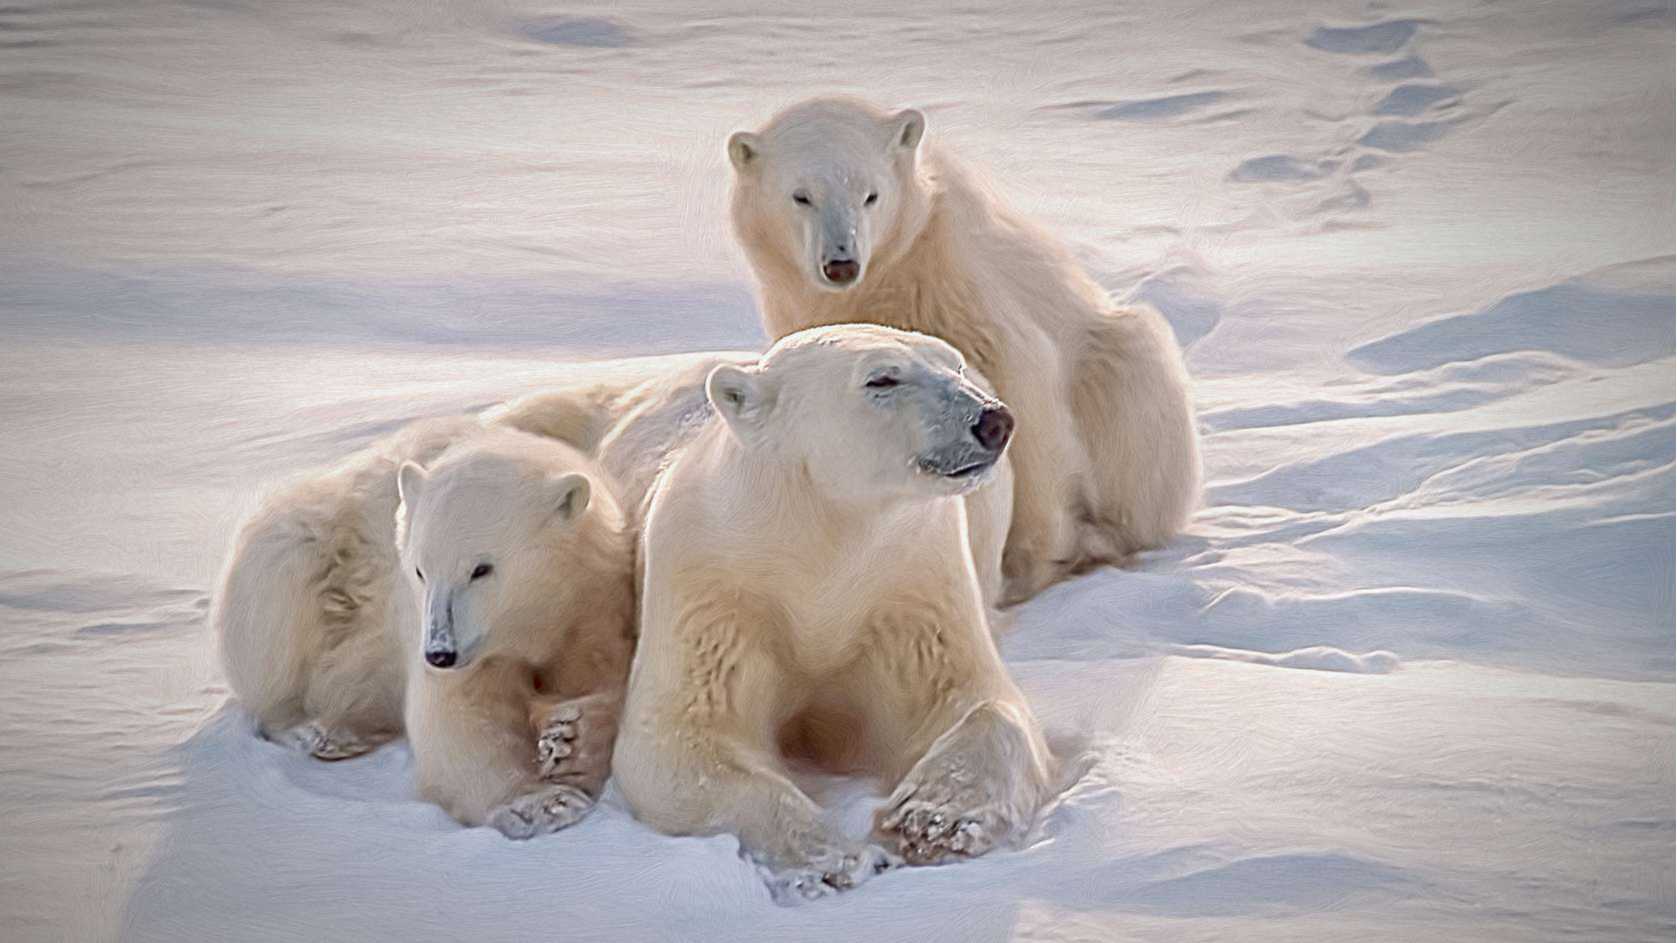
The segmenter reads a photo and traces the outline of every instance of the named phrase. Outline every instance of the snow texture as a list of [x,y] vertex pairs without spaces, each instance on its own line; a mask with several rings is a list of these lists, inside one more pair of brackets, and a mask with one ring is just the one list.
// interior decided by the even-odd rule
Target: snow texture
[[[1673,26],[1669,2],[1469,6],[1437,0],[1199,5],[886,4],[697,12],[645,1],[542,9],[491,4],[18,2],[0,10],[0,418],[0,926],[7,941],[72,940],[1670,940],[1673,930]],[[226,693],[202,619],[217,566],[258,485],[330,461],[417,416],[481,407],[580,370],[578,359],[760,344],[747,269],[726,233],[726,135],[803,96],[839,90],[926,109],[931,134],[985,167],[1007,198],[1065,238],[1114,295],[1158,304],[1187,348],[1206,445],[1207,501],[1186,535],[1127,571],[1096,571],[1015,611],[1003,652],[1069,766],[1072,782],[1021,846],[942,868],[894,868],[847,894],[780,908],[729,837],[667,839],[636,823],[613,792],[571,830],[521,843],[457,824],[413,796],[404,744],[328,765],[259,739]],[[874,783],[818,783],[836,818],[858,836],[883,798]]]

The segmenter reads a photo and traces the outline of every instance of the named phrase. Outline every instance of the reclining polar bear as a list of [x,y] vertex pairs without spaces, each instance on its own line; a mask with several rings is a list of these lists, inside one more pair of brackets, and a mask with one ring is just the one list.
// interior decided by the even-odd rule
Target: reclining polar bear
[[[485,412],[483,422],[559,439],[591,454],[616,484],[632,528],[638,529],[653,485],[669,459],[711,417],[705,379],[718,365],[740,366],[757,363],[763,353],[748,351],[713,351],[602,362],[578,366],[571,381],[519,398]],[[972,556],[986,603],[994,607],[1000,601],[1003,587],[1002,554],[1012,515],[1013,473],[1010,459],[1005,454],[983,483],[965,495]],[[994,394],[986,379],[975,370],[967,370],[966,377],[988,394]]]
[[[733,832],[782,893],[810,896],[855,885],[902,856],[913,864],[978,854],[1021,833],[1047,795],[1051,761],[1035,719],[996,653],[970,552],[964,496],[983,484],[1002,460],[1013,423],[1006,408],[962,375],[960,353],[934,338],[872,326],[847,325],[792,334],[752,365],[716,365],[706,382],[709,404],[655,480],[644,520],[641,635],[613,766],[616,782],[637,817],[670,834]],[[837,833],[786,775],[791,758],[878,775],[893,788],[870,843]]]
[[311,476],[271,495],[238,534],[212,615],[230,685],[267,737],[329,760],[355,756],[406,731],[413,749],[418,792],[467,825],[488,824],[518,839],[569,825],[590,809],[605,780],[633,643],[632,540],[611,490],[591,462],[563,443],[506,429],[487,430],[465,417],[419,422],[324,473]]

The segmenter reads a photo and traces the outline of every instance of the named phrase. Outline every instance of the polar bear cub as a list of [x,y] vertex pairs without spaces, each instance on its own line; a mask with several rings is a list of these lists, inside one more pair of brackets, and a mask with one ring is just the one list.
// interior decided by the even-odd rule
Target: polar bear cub
[[238,534],[212,617],[229,681],[266,736],[328,760],[355,756],[406,731],[412,745],[419,793],[467,825],[488,824],[517,839],[571,824],[591,807],[606,778],[633,641],[633,547],[617,502],[590,461],[564,444],[459,418],[420,422],[336,467],[272,495]]
[[813,325],[866,321],[938,335],[960,349],[1022,418],[1012,455],[1016,477],[1013,514],[1004,560],[1010,601],[1026,598],[1050,583],[1093,564],[1122,562],[1136,551],[1159,546],[1184,527],[1200,498],[1201,464],[1187,373],[1169,324],[1148,306],[1115,305],[1060,241],[1001,202],[987,186],[926,136],[926,118],[914,109],[890,112],[854,98],[818,98],[792,105],[757,130],[734,133],[726,147],[735,171],[732,226],[755,271],[765,326],[773,338]]
[[[672,459],[654,488],[643,530],[642,635],[613,766],[617,783],[636,816],[670,834],[733,832],[781,895],[812,896],[855,885],[898,859],[920,864],[978,854],[1021,833],[1047,795],[1051,761],[1036,720],[996,654],[970,553],[963,496],[984,483],[1004,455],[1014,424],[1007,408],[963,376],[961,354],[935,338],[875,326],[845,325],[790,334],[751,366],[720,365],[709,374],[706,394],[716,413]],[[869,843],[847,837],[824,822],[820,808],[787,776],[793,759],[877,774],[893,789]]]

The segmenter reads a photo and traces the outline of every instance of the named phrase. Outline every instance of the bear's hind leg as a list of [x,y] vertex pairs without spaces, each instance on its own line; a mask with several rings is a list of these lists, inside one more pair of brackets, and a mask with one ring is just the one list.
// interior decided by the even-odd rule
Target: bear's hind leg
[[323,760],[340,760],[364,754],[402,734],[402,693],[406,681],[385,627],[362,618],[341,632],[339,645],[319,656],[302,701],[304,720],[272,738]]
[[1079,535],[1080,569],[1102,564],[1122,565],[1136,552],[1160,546],[1185,527],[1200,498],[1203,471],[1186,367],[1169,325],[1151,308],[1137,307],[1105,313],[1091,329],[1074,376],[1071,403],[1090,463]]
[[369,752],[391,739],[390,735],[364,734],[345,728],[329,728],[317,722],[310,721],[283,730],[265,734],[268,739],[325,761],[333,761],[352,758]]

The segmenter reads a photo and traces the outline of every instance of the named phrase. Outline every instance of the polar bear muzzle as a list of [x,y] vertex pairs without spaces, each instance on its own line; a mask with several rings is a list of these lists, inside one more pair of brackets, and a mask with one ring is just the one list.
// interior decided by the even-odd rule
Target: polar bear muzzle
[[1008,443],[1015,425],[1015,421],[1010,410],[1005,405],[997,404],[983,408],[978,419],[972,427],[973,435],[985,449],[1000,453]]
[[1003,403],[992,401],[981,408],[977,417],[968,428],[970,435],[961,441],[922,457],[918,463],[922,472],[955,481],[973,481],[982,477],[999,462],[1010,440],[1015,424],[1011,411]]
[[823,277],[830,283],[834,285],[847,285],[855,281],[860,273],[860,265],[855,261],[848,258],[832,258],[823,263],[821,270]]
[[453,593],[441,586],[426,592],[423,654],[426,664],[439,669],[453,668],[459,661],[459,648],[454,629],[453,618]]

